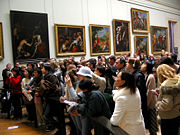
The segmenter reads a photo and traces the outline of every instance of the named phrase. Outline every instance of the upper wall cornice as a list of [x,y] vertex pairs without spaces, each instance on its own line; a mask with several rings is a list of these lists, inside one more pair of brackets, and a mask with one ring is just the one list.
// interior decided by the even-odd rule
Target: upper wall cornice
[[144,8],[149,8],[155,10],[161,11],[163,12],[172,14],[180,16],[180,8],[178,7],[174,7],[173,4],[171,5],[167,3],[163,2],[162,2],[159,0],[117,0],[119,1],[127,3],[132,4],[139,6],[146,7]]

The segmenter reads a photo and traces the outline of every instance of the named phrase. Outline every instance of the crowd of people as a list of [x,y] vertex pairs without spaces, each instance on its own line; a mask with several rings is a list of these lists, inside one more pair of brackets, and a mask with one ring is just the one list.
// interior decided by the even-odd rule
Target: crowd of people
[[3,95],[1,100],[2,104],[2,112],[6,112],[9,119],[13,119],[17,120],[22,119],[22,106],[25,106],[28,114],[28,120],[36,122],[36,127],[42,126],[47,132],[58,129],[55,134],[62,135],[66,135],[65,113],[67,113],[70,120],[71,134],[74,135],[91,135],[93,128],[96,135],[108,135],[111,133],[100,124],[102,123],[97,123],[92,120],[92,117],[104,116],[104,118],[109,120],[112,126],[119,127],[130,135],[145,135],[148,129],[150,135],[156,135],[158,131],[158,121],[157,116],[159,115],[161,122],[160,121],[161,133],[163,135],[178,135],[178,130],[180,126],[180,81],[178,73],[180,73],[180,67],[177,62],[177,54],[170,54],[162,50],[161,56],[155,57],[152,55],[147,56],[143,55],[131,57],[129,55],[117,57],[113,55],[109,56],[99,56],[96,58],[85,59],[85,57],[81,57],[80,61],[75,61],[73,56],[63,60],[58,61],[54,58],[38,63],[29,63],[26,65],[20,65],[17,61],[13,68],[10,62],[2,72],[3,80]]

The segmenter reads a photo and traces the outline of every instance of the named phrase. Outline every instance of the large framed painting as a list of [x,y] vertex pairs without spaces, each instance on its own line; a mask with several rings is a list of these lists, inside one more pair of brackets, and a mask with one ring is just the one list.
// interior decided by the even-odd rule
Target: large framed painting
[[56,56],[68,56],[81,55],[85,55],[86,53],[85,30],[85,26],[71,25],[65,25],[55,24],[55,31],[56,49]]
[[138,55],[142,54],[147,55],[149,54],[149,40],[148,36],[136,36],[134,37],[135,49],[135,53]]
[[130,29],[130,22],[128,21],[113,19],[113,31],[114,45],[114,49],[115,55],[126,54],[131,52],[131,43],[130,38],[131,40]]
[[26,63],[30,61],[38,61],[43,60],[49,58],[49,48],[48,29],[48,23],[47,14],[43,13],[22,12],[20,12],[22,11],[10,11],[11,26],[12,38],[13,54],[14,62],[17,61],[21,63]]
[[152,50],[151,48],[153,54],[157,54],[157,55],[161,54],[161,50],[169,51],[168,50],[168,31],[167,27],[151,26],[151,46]]
[[132,32],[135,33],[145,33],[143,34],[149,33],[149,11],[142,10],[133,8],[131,10],[132,28]]
[[0,60],[4,58],[3,44],[3,36],[2,23],[0,21]]
[[90,24],[90,40],[91,56],[104,55],[109,55],[111,51],[111,47],[110,34],[110,26],[106,25],[98,25]]

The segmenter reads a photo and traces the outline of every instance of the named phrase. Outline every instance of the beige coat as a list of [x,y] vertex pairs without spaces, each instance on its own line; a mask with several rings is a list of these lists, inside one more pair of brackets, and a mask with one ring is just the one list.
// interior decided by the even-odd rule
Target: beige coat
[[124,130],[131,135],[145,135],[145,131],[144,120],[142,115],[141,106],[141,102],[139,90],[138,89],[134,95],[130,94],[130,89],[128,88],[122,88],[116,92],[113,98],[113,99],[115,102],[115,108],[112,116],[110,120],[113,125],[117,125],[121,127]]
[[147,93],[147,104],[148,108],[153,109],[156,107],[157,97],[158,96],[152,93],[154,92],[150,91],[156,88],[156,86],[155,79],[153,74],[149,74],[149,75],[146,81]]
[[162,120],[163,119],[172,119],[177,117],[180,116],[180,78],[172,78],[168,79],[162,83],[160,88],[160,92],[156,106],[157,106],[158,112]]

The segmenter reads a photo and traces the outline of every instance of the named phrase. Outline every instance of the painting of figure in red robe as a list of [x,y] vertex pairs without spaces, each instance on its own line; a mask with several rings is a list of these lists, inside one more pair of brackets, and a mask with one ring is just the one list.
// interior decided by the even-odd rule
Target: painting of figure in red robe
[[98,25],[90,24],[90,36],[91,50],[91,54],[92,56],[99,55],[109,55],[111,51],[110,33],[110,26],[106,25]]

